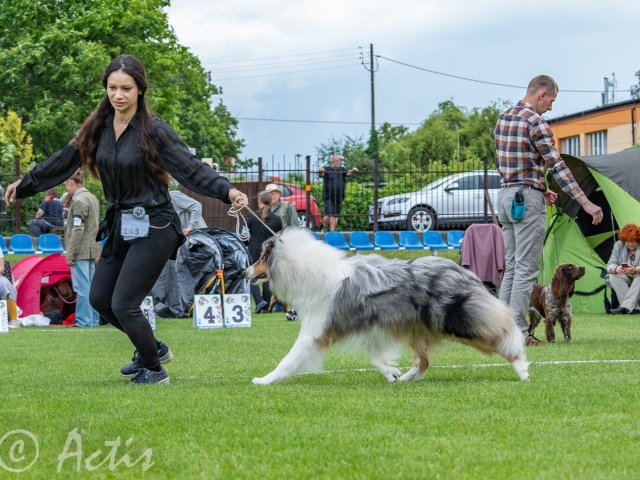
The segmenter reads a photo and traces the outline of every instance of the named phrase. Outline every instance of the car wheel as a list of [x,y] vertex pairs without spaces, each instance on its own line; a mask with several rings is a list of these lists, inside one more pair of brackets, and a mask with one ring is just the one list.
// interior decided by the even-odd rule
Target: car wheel
[[436,214],[431,209],[424,207],[416,207],[410,211],[407,220],[407,229],[411,231],[422,232],[436,229]]
[[[300,220],[300,224],[301,228],[306,228],[306,212],[302,211],[301,212],[297,212]],[[314,229],[315,231],[315,222],[313,216],[311,216],[310,219],[309,229],[313,231]]]

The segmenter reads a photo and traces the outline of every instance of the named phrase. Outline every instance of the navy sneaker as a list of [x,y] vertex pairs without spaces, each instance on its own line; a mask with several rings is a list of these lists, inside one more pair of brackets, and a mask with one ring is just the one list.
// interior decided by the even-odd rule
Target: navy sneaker
[[[136,348],[133,356],[132,361],[121,369],[121,376],[128,378],[133,378],[143,367],[142,360]],[[159,342],[160,344],[158,351],[159,356],[161,365],[168,363],[173,360],[173,355],[169,347],[163,342]]]
[[141,385],[161,383],[169,383],[170,381],[169,377],[165,370],[161,367],[161,372],[156,372],[143,367],[142,367],[132,379],[132,383],[135,385]]

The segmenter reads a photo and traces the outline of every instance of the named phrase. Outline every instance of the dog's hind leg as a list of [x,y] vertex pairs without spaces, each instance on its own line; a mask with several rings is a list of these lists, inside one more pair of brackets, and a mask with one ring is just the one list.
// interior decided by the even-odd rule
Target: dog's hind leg
[[528,315],[530,323],[529,322],[529,326],[528,333],[532,335],[533,335],[536,328],[539,324],[542,318],[542,317],[538,311],[533,307],[529,307]]
[[427,355],[426,343],[419,348],[416,346],[413,347],[413,359],[412,368],[406,373],[400,377],[399,381],[418,381],[422,379],[429,365],[429,361]]
[[389,382],[397,382],[401,375],[401,371],[395,366],[394,361],[398,357],[397,350],[397,345],[393,342],[389,342],[379,338],[370,340],[367,345],[367,351],[374,366]]
[[268,385],[278,383],[298,373],[303,370],[314,372],[320,372],[329,344],[321,341],[316,341],[311,336],[305,335],[300,335],[287,355],[283,358],[274,371],[261,378],[254,378],[252,383],[256,385]]

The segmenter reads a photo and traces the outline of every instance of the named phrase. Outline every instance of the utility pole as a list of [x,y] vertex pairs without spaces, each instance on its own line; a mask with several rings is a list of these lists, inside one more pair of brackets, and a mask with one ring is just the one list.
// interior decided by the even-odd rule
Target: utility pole
[[375,107],[374,84],[374,61],[373,44],[370,44],[370,62],[371,84],[371,130],[374,131],[375,129]]

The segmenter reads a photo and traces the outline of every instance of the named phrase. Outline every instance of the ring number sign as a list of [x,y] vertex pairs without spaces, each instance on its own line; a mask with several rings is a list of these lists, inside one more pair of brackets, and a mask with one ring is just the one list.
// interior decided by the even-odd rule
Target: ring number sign
[[250,298],[249,294],[226,294],[224,297],[224,310],[225,326],[228,328],[251,327],[251,319]]
[[143,301],[141,308],[143,314],[147,319],[151,325],[152,330],[156,330],[156,323],[155,312],[153,304],[153,300],[152,296],[147,296]]
[[193,327],[200,329],[206,329],[221,328],[224,326],[223,321],[221,295],[195,295],[194,302]]
[[9,329],[8,328],[8,316],[7,305],[6,300],[0,300],[0,334],[3,333],[8,333]]

